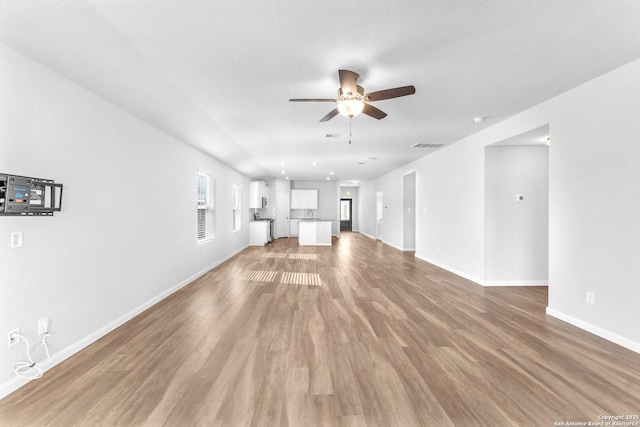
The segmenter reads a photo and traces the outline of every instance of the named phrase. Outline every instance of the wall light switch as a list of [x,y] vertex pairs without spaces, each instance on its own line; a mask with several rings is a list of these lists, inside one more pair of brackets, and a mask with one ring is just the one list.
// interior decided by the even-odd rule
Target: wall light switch
[[12,232],[11,235],[11,248],[19,248],[23,246],[23,233],[21,232]]

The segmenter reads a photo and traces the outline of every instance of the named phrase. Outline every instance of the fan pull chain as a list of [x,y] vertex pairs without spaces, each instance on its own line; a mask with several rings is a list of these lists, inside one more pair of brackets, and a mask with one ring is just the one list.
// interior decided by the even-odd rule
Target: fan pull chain
[[349,132],[350,130],[349,137],[349,143],[351,146],[352,129],[352,123],[353,115],[349,116]]

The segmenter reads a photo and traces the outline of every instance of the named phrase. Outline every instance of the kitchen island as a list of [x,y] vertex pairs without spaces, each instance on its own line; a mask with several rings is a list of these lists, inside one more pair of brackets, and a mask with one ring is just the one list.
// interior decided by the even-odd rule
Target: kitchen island
[[332,221],[300,221],[299,226],[299,246],[332,246],[331,236],[332,226]]

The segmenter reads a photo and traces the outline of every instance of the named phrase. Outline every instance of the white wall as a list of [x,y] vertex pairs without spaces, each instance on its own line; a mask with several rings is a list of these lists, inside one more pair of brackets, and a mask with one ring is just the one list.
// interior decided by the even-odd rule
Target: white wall
[[383,203],[384,207],[383,216],[383,242],[399,250],[403,250],[404,241],[403,224],[403,184],[404,176],[416,170],[413,164],[396,170],[377,179],[362,184],[360,188],[359,197],[360,201],[359,206],[359,231],[364,234],[375,239],[376,233],[376,223],[375,219],[376,209],[376,194],[379,190],[383,192]]
[[[402,174],[415,169],[417,180],[416,256],[433,262],[480,283],[485,281],[484,222],[484,146],[549,124],[551,140],[549,155],[549,304],[546,312],[640,352],[640,313],[635,302],[640,300],[640,270],[636,267],[640,254],[640,187],[638,183],[640,156],[640,60],[631,63],[422,158],[408,165],[361,186],[360,225],[365,233],[374,234],[375,191],[383,189],[385,193],[385,204],[392,204],[385,212],[385,242],[398,246],[397,225],[402,223],[401,202],[392,196],[402,193]],[[596,305],[584,302],[587,289],[596,293]]]
[[[0,332],[17,328],[34,343],[38,318],[49,315],[52,336],[49,341],[51,350],[59,358],[70,354],[128,318],[133,314],[248,245],[248,210],[244,210],[242,231],[232,233],[232,183],[242,184],[243,202],[248,207],[248,178],[165,134],[101,98],[0,44],[0,172],[54,179],[64,185],[62,211],[51,217],[0,217]],[[211,242],[198,246],[196,239],[196,173],[199,167],[216,175],[216,238]],[[6,345],[0,352],[0,396],[16,385],[11,368],[14,362],[25,359],[25,349],[22,344],[7,350]],[[9,235],[14,231],[24,232],[24,248],[9,249]]]
[[[640,271],[637,266],[640,255],[640,143],[640,59],[576,89],[549,103],[548,108],[555,120],[551,122],[550,191],[550,285],[549,306],[551,313],[572,321],[582,322],[585,328],[598,328],[595,332],[625,338],[620,342],[634,346],[640,353]],[[585,303],[586,290],[595,292],[595,306]]]
[[[548,146],[487,146],[485,155],[485,284],[504,285],[546,285],[548,280]],[[523,201],[516,201],[517,194],[524,197]]]

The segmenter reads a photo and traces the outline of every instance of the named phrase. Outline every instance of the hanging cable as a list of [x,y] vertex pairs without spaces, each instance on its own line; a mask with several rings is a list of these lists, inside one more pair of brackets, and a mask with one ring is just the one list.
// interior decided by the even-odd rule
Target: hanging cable
[[[34,362],[30,354],[30,345],[28,340],[24,336],[17,334],[14,335],[26,343],[27,349],[27,357],[30,362],[18,362],[13,365],[12,370],[18,376],[30,380],[41,378],[43,374],[43,370]],[[45,333],[40,343],[40,345],[44,346],[49,365],[51,362],[50,355],[46,341],[46,338],[51,335],[49,333]]]
[[352,123],[353,115],[350,115],[349,118],[349,143],[351,146],[352,130]]

